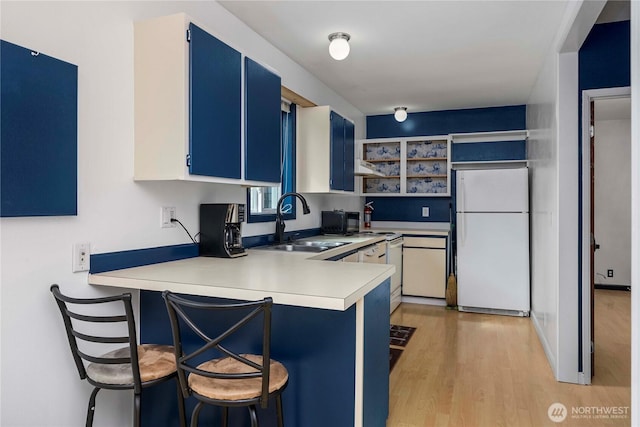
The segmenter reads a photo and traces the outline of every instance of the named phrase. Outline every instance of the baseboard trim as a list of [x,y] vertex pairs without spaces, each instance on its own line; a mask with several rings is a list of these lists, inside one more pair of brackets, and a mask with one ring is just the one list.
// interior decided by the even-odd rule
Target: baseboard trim
[[595,289],[614,290],[622,291],[626,291],[630,292],[631,290],[631,286],[629,285],[606,284],[605,284],[596,284],[594,285]]
[[554,376],[558,380],[557,369],[557,364],[555,356],[552,352],[548,340],[544,334],[543,330],[536,313],[532,310],[530,313],[530,317],[533,323],[535,329],[544,351]]
[[423,297],[405,296],[404,295],[400,298],[402,303],[411,303],[427,305],[442,306],[446,306],[446,302],[444,299],[434,298]]

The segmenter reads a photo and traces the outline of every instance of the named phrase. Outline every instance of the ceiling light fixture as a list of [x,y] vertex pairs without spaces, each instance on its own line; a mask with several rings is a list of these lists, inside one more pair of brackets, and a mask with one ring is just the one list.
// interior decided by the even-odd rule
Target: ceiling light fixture
[[330,42],[329,48],[329,52],[332,58],[336,60],[341,60],[345,59],[348,55],[350,51],[349,41],[351,36],[349,34],[341,32],[336,32],[329,35],[328,38]]
[[394,115],[394,119],[395,117],[396,121],[401,122],[405,121],[407,117],[407,107],[397,107],[393,110],[395,110]]

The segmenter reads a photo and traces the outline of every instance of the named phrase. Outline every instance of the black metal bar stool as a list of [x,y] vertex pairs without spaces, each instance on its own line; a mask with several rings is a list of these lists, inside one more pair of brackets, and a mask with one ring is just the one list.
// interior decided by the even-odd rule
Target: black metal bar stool
[[[178,401],[181,427],[186,427],[184,403],[177,378],[175,353],[173,346],[150,344],[137,345],[136,330],[131,301],[131,293],[114,296],[98,298],[72,298],[62,294],[55,283],[50,289],[61,312],[72,354],[81,379],[85,379],[95,387],[90,396],[86,420],[86,427],[92,426],[95,409],[95,402],[97,394],[101,389],[134,390],[134,407],[133,426],[140,427],[140,400],[142,389],[175,378],[178,385]],[[91,306],[92,314],[88,314],[87,306]],[[101,330],[106,333],[97,333]]]
[[[278,426],[283,427],[283,416],[281,394],[288,384],[288,372],[283,365],[270,357],[272,298],[252,302],[221,304],[196,301],[183,298],[165,290],[162,295],[166,303],[171,323],[176,356],[178,376],[184,397],[192,396],[199,400],[192,413],[191,426],[197,427],[200,412],[205,404],[222,407],[223,426],[227,426],[229,407],[246,406],[249,410],[252,427],[258,427],[256,404],[266,409],[270,398],[275,398]],[[262,316],[262,355],[239,353],[230,349],[225,340],[246,326],[251,320]],[[195,319],[197,313],[223,311],[227,319],[232,318],[233,325],[212,338],[208,336]],[[194,333],[201,340],[202,345],[185,354],[183,339],[184,335]]]

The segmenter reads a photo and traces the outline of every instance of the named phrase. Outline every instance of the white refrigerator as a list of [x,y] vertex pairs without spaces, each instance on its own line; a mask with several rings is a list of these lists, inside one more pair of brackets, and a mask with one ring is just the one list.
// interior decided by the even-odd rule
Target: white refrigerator
[[458,305],[460,310],[524,316],[528,316],[530,309],[529,213],[528,171],[527,167],[514,169],[472,170],[460,170],[456,172],[456,224]]

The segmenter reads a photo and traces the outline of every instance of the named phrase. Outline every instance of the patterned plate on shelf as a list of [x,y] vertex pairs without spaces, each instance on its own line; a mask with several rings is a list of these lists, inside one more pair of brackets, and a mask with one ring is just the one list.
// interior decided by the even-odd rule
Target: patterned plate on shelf
[[407,178],[407,193],[447,193],[447,186],[446,177],[441,178]]
[[433,141],[428,140],[424,141],[407,142],[407,158],[441,158],[447,156],[447,143],[440,141]]
[[366,151],[366,160],[373,160],[396,159],[400,159],[400,144],[396,142],[392,143],[367,144],[365,145]]

